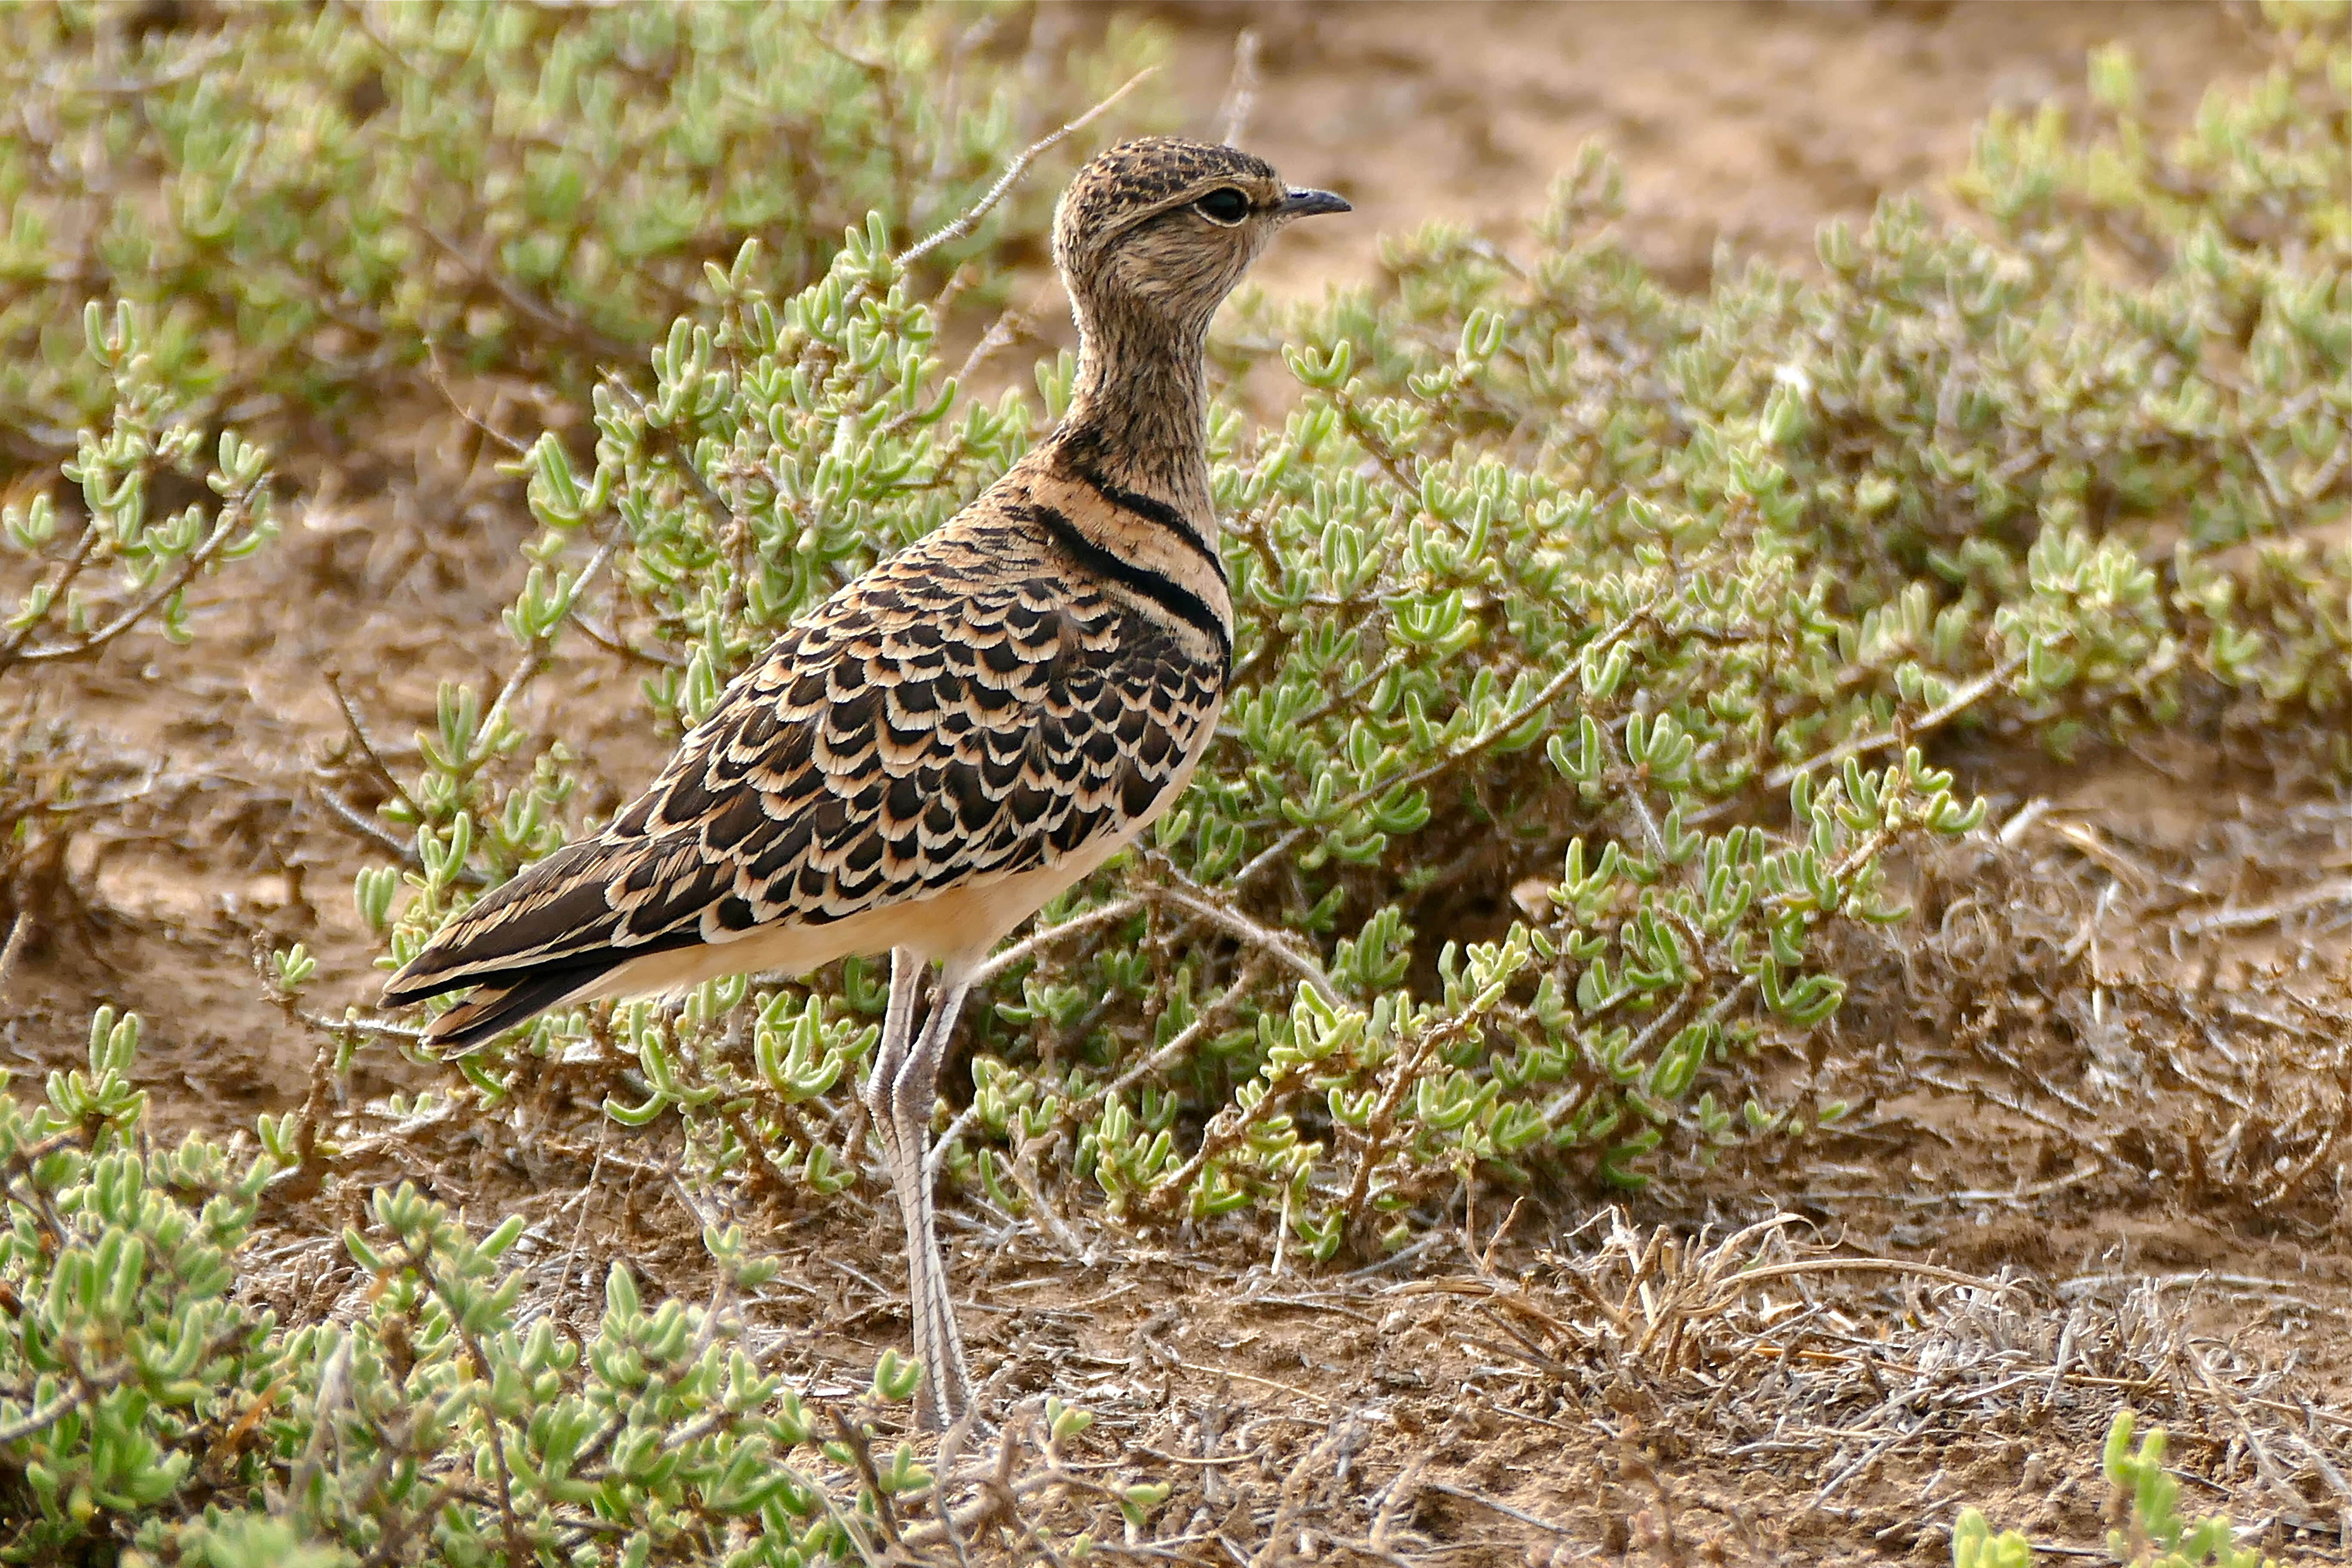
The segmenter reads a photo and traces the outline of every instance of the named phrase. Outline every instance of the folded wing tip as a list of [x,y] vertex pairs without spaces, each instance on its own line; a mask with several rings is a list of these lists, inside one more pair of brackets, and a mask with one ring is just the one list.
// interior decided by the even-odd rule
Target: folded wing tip
[[515,987],[486,987],[428,1023],[425,1035],[425,1043],[445,1057],[467,1054],[514,1024],[521,1023],[532,1015],[507,1005]]

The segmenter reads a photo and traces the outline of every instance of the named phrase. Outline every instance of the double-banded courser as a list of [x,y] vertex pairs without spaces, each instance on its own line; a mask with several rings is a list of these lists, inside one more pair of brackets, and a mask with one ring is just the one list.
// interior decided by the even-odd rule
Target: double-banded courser
[[[893,973],[882,1035],[865,1092],[903,1212],[925,1424],[951,1422],[970,1403],[965,1362],[937,1245],[926,1156],[938,1072],[974,973],[1008,931],[1134,838],[1180,795],[1213,735],[1232,658],[1232,616],[1205,456],[1204,335],[1212,315],[1274,235],[1295,217],[1349,210],[1334,194],[1287,188],[1265,162],[1232,148],[1157,137],[1113,147],[1082,168],[1058,205],[1053,247],[1082,335],[1078,377],[1062,425],[947,525],[854,581],[789,629],[726,693],[645,793],[604,828],[538,863],[459,915],[386,984],[388,1005],[477,987],[429,1026],[430,1039],[460,1049],[566,1002],[670,991],[737,972],[804,973],[845,955],[891,952]],[[927,1022],[913,1030],[917,994],[930,963],[940,965]]]

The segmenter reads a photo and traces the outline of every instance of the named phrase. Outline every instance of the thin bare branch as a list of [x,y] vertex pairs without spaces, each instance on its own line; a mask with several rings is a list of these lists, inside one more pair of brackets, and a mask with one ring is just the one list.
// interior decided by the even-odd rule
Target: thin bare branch
[[903,270],[936,248],[969,236],[993,207],[999,204],[1036,159],[1107,112],[1156,70],[1156,66],[1139,72],[1084,113],[1031,145],[1013,160],[994,185],[960,216],[898,255],[893,264]]
[[1265,954],[1306,982],[1325,1002],[1337,1005],[1343,999],[1318,963],[1297,946],[1293,939],[1266,928],[1238,910],[1218,901],[1205,889],[1187,891],[1171,887],[1154,887],[1141,896],[1201,919]]
[[1893,730],[1843,742],[1814,757],[1780,768],[1765,780],[1769,788],[1784,790],[1799,777],[1822,769],[1839,766],[1848,758],[1907,743],[1912,740],[1934,732],[2000,687],[2025,665],[2023,653],[2005,658],[1992,668],[1958,688],[1934,710]]
[[30,910],[19,909],[12,921],[5,944],[0,946],[0,1004],[7,999],[9,985],[31,927]]
[[1098,926],[1122,920],[1142,909],[1144,900],[1129,896],[1089,910],[1059,923],[1034,931],[1030,936],[996,954],[974,974],[973,987],[982,987],[1007,970],[1032,958],[1049,946]]
[[1260,36],[1255,27],[1245,26],[1239,30],[1234,40],[1233,63],[1226,93],[1218,116],[1217,139],[1227,145],[1238,146],[1245,135],[1260,83],[1259,75]]
[[224,504],[209,534],[194,550],[179,561],[161,584],[105,625],[69,640],[42,647],[22,648],[22,632],[0,651],[0,668],[15,663],[32,664],[77,659],[93,656],[152,614],[186,587],[251,520],[251,507],[266,481],[266,478]]

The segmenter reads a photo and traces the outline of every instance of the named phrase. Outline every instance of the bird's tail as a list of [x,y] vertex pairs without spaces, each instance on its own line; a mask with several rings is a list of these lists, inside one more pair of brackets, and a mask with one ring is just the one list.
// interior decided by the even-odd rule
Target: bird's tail
[[699,941],[690,927],[626,945],[617,942],[614,911],[607,896],[609,849],[593,838],[569,845],[490,892],[448,924],[383,984],[382,1005],[405,1005],[471,985],[473,994],[427,1025],[425,1039],[444,1051],[462,1052],[552,1007],[597,994],[615,971],[649,953]]
[[[547,1010],[594,991],[599,981],[635,954],[616,953],[525,967],[485,978],[463,1002],[432,1020],[425,1030],[425,1041],[446,1054],[461,1054]],[[383,994],[383,1005],[397,1005],[423,999],[449,988],[448,983],[420,980],[404,989],[395,977]]]

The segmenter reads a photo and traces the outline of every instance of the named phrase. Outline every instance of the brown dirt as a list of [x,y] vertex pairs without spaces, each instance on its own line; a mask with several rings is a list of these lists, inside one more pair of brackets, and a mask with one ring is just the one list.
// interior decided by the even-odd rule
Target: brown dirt
[[1704,284],[1717,248],[1797,262],[1812,258],[1816,226],[1827,217],[1864,220],[1882,195],[1933,187],[1967,161],[1973,126],[1993,107],[2082,106],[2085,51],[2111,40],[2127,43],[2142,64],[2157,115],[2185,118],[2205,81],[2255,68],[2260,55],[2240,19],[2221,5],[1718,0],[1424,4],[1422,0],[1360,0],[1353,4],[1171,5],[1162,14],[1184,28],[1173,71],[1202,132],[1217,129],[1240,30],[1257,33],[1261,83],[1244,138],[1295,182],[1337,188],[1356,203],[1360,222],[1300,226],[1261,269],[1261,281],[1279,291],[1315,291],[1328,279],[1365,276],[1379,261],[1379,237],[1442,219],[1511,237],[1589,138],[1606,142],[1627,174],[1630,235],[1638,256],[1679,285]]
[[[1099,1413],[1087,1452],[1118,1476],[1175,1483],[1153,1526],[1177,1562],[1832,1563],[1937,1561],[1962,1501],[2056,1546],[2092,1548],[2105,1529],[2095,1444],[2119,1400],[2172,1426],[2190,1510],[2226,1507],[2297,1562],[2352,1562],[2352,1500],[2265,1483],[2264,1464],[2313,1474],[2290,1429],[2334,1433],[2336,1468],[2352,1447],[2352,1228],[2341,1152],[2297,1176],[2268,1157],[2299,1129],[2229,1124],[2234,1086],[2274,1059],[2314,1077],[2344,1070],[2343,900],[2294,903],[2352,860],[2352,814],[2328,801],[2248,795],[2186,742],[2183,755],[1984,775],[2011,833],[1969,864],[1919,868],[1923,923],[1893,935],[1844,1026],[1864,1111],[1836,1135],[1664,1184],[1623,1215],[1567,1193],[1511,1211],[1496,1194],[1467,1193],[1460,1233],[1344,1278],[1109,1230],[1072,1208],[1078,1258],[966,1195],[947,1219],[978,1365],[1000,1368],[1004,1401],[1051,1389]],[[10,989],[2,1042],[27,1068],[70,1065],[100,1001],[137,1007],[150,1022],[141,1068],[163,1124],[231,1131],[303,1099],[318,1045],[262,995],[254,946],[303,940],[322,956],[319,1006],[371,998],[374,947],[351,910],[352,873],[380,856],[321,804],[348,737],[321,673],[331,668],[396,766],[446,679],[498,686],[514,655],[498,617],[519,582],[528,515],[478,437],[441,408],[385,413],[401,437],[358,455],[292,458],[300,492],[280,547],[220,583],[183,655],[125,645],[51,687],[49,706],[144,794],[80,838]],[[2200,5],[1378,5],[1158,6],[1181,38],[1171,77],[1200,127],[1213,125],[1241,26],[1262,45],[1247,139],[1297,180],[1347,191],[1363,216],[1288,240],[1266,282],[1287,292],[1372,275],[1379,233],[1445,217],[1511,233],[1582,139],[1601,136],[1626,163],[1636,248],[1677,280],[1704,279],[1717,247],[1802,262],[1815,225],[1954,168],[1986,108],[2076,97],[2086,46],[2130,40],[2166,113],[2253,57],[2231,11]],[[281,1309],[315,1313],[362,1285],[333,1239],[370,1183],[413,1176],[483,1224],[523,1212],[536,1299],[561,1319],[592,1327],[604,1264],[626,1258],[659,1289],[700,1293],[699,1223],[667,1176],[665,1129],[630,1134],[555,1085],[499,1128],[483,1122],[386,1142],[286,1224],[258,1272]],[[827,1205],[774,1197],[736,1215],[790,1266],[753,1310],[786,1371],[845,1390],[905,1334],[894,1217],[856,1191]],[[591,759],[588,810],[605,810],[658,759],[618,671],[583,659],[534,690],[521,720]],[[1902,973],[1920,961],[1961,965],[1979,992],[1934,1016],[1906,1004]],[[2082,1113],[2100,1086],[2137,1072],[2149,1084],[2147,1127],[2112,1130]],[[355,1062],[352,1103],[431,1075],[381,1051]],[[1783,1207],[1813,1228],[1705,1255],[1730,1229]],[[1744,1258],[1790,1265],[1780,1286],[1720,1294],[1721,1270]],[[521,431],[543,416],[468,386],[477,411]],[[1819,1272],[1829,1241],[1893,1273]]]

